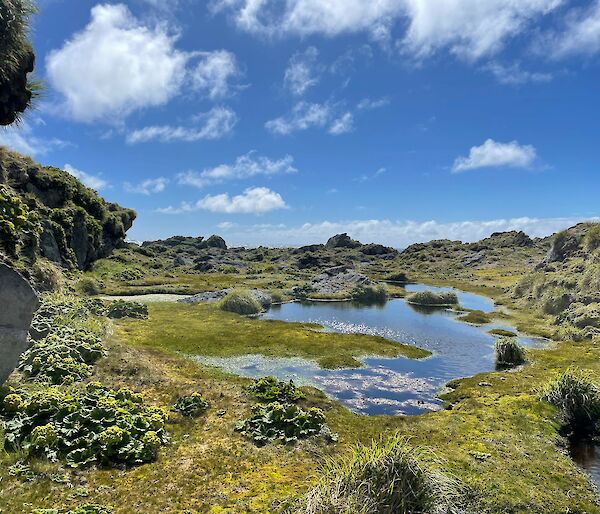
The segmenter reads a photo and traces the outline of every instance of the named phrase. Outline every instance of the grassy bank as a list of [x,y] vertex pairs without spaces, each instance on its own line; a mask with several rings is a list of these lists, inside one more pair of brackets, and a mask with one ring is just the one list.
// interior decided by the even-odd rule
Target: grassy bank
[[389,357],[404,356],[411,358],[423,358],[430,355],[428,351],[409,345],[404,345],[379,337],[356,334],[324,333],[318,325],[252,319],[219,310],[215,305],[189,305],[174,303],[150,304],[150,318],[139,322],[130,320],[119,323],[116,330],[118,335],[134,345],[153,346],[194,355],[228,357],[251,354],[259,354],[272,357],[300,357],[315,360],[324,368],[357,367],[361,365],[357,358],[372,355],[377,355]]

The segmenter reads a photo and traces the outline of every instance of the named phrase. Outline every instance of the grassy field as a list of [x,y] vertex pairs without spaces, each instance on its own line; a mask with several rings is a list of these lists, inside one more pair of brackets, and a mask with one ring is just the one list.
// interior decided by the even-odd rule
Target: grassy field
[[[323,407],[331,428],[341,436],[337,445],[318,440],[306,441],[292,447],[269,445],[260,449],[233,431],[235,422],[245,416],[253,402],[243,388],[248,381],[197,365],[173,353],[180,348],[202,353],[202,345],[190,347],[192,340],[211,333],[209,320],[203,333],[200,329],[204,315],[210,317],[210,309],[182,310],[193,323],[197,338],[191,338],[189,324],[170,323],[165,337],[159,337],[159,328],[180,306],[151,305],[150,320],[119,321],[109,343],[109,355],[97,365],[94,378],[115,386],[127,386],[144,392],[146,399],[157,404],[172,404],[177,396],[200,390],[212,405],[206,416],[192,422],[174,414],[170,423],[171,441],[155,463],[126,470],[100,470],[70,471],[57,464],[39,463],[33,468],[39,473],[30,483],[9,475],[8,467],[18,459],[14,454],[3,454],[0,460],[0,507],[4,513],[31,512],[34,506],[70,508],[92,502],[115,506],[117,513],[164,512],[268,513],[280,511],[286,500],[303,492],[315,482],[317,470],[325,457],[342,454],[356,441],[369,442],[373,437],[398,431],[411,438],[412,443],[430,446],[460,480],[475,512],[498,513],[600,513],[588,480],[571,461],[558,434],[559,425],[555,409],[538,400],[537,390],[559,370],[572,365],[600,372],[600,349],[594,346],[563,343],[550,350],[529,352],[530,365],[516,371],[491,373],[453,383],[454,390],[445,397],[448,409],[418,417],[370,417],[357,415],[310,388],[303,404]],[[230,329],[223,332],[220,340],[241,351],[249,338],[251,324],[272,324],[240,318],[237,325],[232,314]],[[269,343],[279,351],[296,346],[290,339],[290,332],[272,331]],[[335,344],[336,336],[324,333],[321,345]],[[289,331],[312,334],[311,328],[292,326]]]

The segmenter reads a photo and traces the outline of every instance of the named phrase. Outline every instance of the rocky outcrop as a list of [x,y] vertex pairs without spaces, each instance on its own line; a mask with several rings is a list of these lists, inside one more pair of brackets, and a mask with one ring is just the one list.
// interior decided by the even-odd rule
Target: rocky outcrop
[[13,269],[4,263],[0,263],[0,385],[4,382],[17,365],[20,355],[29,347],[28,334],[33,315],[38,306],[37,296],[29,282]]
[[375,256],[391,254],[395,254],[398,252],[393,248],[389,247],[379,244],[366,244],[361,247],[359,251],[365,255]]
[[344,265],[327,269],[322,273],[314,277],[310,285],[313,291],[320,294],[335,294],[348,292],[358,285],[372,285],[373,283],[369,278],[350,267]]
[[221,237],[217,235],[211,235],[204,243],[206,248],[217,248],[225,250],[227,249],[227,245],[224,239]]
[[351,238],[347,233],[343,233],[335,235],[328,240],[326,244],[326,248],[357,248],[361,246],[360,242]]
[[3,219],[5,227],[10,227],[10,232],[0,230],[0,251],[12,259],[18,255],[25,256],[33,262],[40,255],[64,267],[86,269],[97,259],[109,256],[113,250],[123,244],[127,230],[131,227],[136,216],[134,211],[106,201],[67,172],[56,168],[42,166],[19,154],[0,148],[0,201],[12,206],[2,216],[13,216],[15,219]]

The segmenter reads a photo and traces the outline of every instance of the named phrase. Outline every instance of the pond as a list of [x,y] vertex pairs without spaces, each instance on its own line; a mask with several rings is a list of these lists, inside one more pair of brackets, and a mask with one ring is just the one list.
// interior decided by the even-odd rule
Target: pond
[[[322,302],[290,303],[273,307],[261,318],[277,320],[318,323],[328,330],[345,333],[361,333],[382,336],[388,339],[418,346],[430,350],[433,355],[423,360],[371,357],[363,359],[364,367],[357,369],[329,370],[321,369],[316,363],[298,358],[268,358],[258,355],[229,358],[195,357],[199,362],[216,366],[239,375],[253,377],[272,375],[284,380],[292,379],[302,385],[312,385],[357,412],[372,415],[415,415],[441,408],[442,402],[436,397],[445,384],[451,380],[495,369],[494,348],[495,338],[487,332],[496,327],[516,332],[515,328],[502,324],[494,323],[480,327],[458,321],[456,312],[444,309],[422,308],[410,305],[402,299],[394,299],[380,305],[360,305],[353,302]],[[462,306],[487,311],[494,311],[494,303],[490,299],[470,293],[458,292]],[[520,344],[529,347],[542,347],[546,340],[519,336]],[[435,289],[429,286],[411,285],[406,290]]]
[[570,446],[570,453],[572,458],[589,476],[596,487],[600,489],[600,446],[596,443],[592,441],[582,440],[577,441],[571,441]]

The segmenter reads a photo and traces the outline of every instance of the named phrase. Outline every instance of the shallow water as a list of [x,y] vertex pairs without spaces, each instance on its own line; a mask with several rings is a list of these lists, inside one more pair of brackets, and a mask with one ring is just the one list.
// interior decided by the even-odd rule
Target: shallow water
[[[426,309],[409,305],[402,299],[394,299],[382,305],[366,306],[348,302],[324,302],[292,303],[273,307],[261,317],[265,319],[318,323],[328,330],[345,333],[360,333],[383,336],[389,339],[426,348],[433,353],[432,357],[421,360],[370,357],[363,360],[365,366],[359,369],[323,370],[314,363],[301,359],[268,358],[257,355],[232,358],[216,358],[196,357],[199,362],[217,366],[239,375],[253,377],[272,375],[284,380],[293,379],[297,382],[314,386],[358,412],[370,415],[414,415],[442,408],[437,394],[448,381],[495,369],[494,337],[486,332],[493,328],[502,328],[516,332],[514,328],[505,324],[491,324],[479,327],[456,321],[457,313],[442,309]],[[490,299],[469,293],[459,292],[463,306],[484,310],[493,310],[493,303]],[[519,337],[520,343],[529,347],[541,347],[546,341],[534,338]],[[434,289],[428,286],[411,285],[410,289]]]
[[600,488],[600,447],[596,443],[584,440],[584,441],[571,442],[570,453],[572,458],[588,475],[597,488]]

